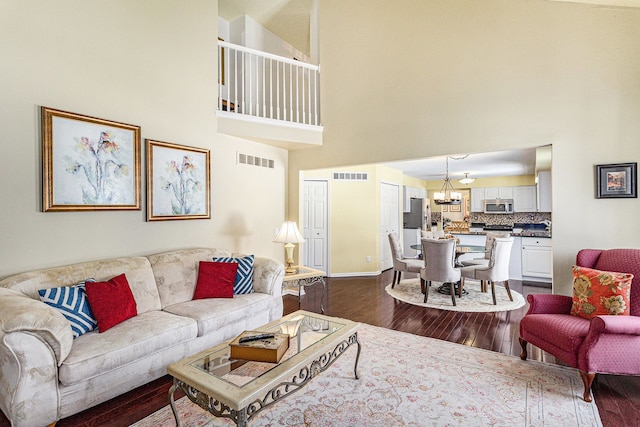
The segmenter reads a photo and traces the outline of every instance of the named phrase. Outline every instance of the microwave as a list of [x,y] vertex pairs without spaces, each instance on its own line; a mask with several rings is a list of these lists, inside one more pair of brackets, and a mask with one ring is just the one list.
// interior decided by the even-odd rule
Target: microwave
[[484,199],[484,213],[491,214],[509,214],[514,212],[514,204],[513,199]]

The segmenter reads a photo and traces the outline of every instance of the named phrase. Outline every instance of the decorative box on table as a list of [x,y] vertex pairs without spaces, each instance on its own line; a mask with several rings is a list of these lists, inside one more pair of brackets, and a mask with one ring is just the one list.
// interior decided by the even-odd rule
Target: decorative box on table
[[230,357],[233,359],[239,359],[275,363],[279,362],[286,351],[289,347],[289,334],[274,333],[274,338],[252,341],[241,343],[239,342],[241,338],[263,334],[266,332],[254,331],[244,331],[230,343]]

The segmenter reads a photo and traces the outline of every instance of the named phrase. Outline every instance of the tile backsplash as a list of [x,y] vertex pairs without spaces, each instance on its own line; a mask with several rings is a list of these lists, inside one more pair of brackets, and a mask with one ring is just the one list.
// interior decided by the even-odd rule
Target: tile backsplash
[[[551,213],[541,212],[522,212],[524,213],[504,214],[495,214],[473,213],[469,214],[469,223],[484,223],[488,225],[511,225],[515,223],[539,223],[545,220],[551,221]],[[442,219],[442,214],[439,212],[433,212],[431,215],[432,224],[434,222],[440,223]]]

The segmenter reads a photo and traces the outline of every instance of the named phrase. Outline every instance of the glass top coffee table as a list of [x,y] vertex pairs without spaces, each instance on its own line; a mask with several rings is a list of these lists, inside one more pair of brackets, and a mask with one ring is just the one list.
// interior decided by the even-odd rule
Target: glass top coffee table
[[264,332],[288,333],[291,337],[289,347],[278,363],[258,362],[230,358],[229,341],[172,364],[167,369],[174,380],[169,392],[169,400],[178,427],[181,426],[174,400],[174,393],[179,387],[190,400],[214,415],[231,419],[239,426],[243,427],[262,410],[301,388],[317,375],[327,369],[353,344],[358,345],[354,368],[354,377],[358,379],[357,369],[361,346],[357,337],[357,330],[360,324],[349,320],[331,317],[305,311],[298,311],[254,330]]

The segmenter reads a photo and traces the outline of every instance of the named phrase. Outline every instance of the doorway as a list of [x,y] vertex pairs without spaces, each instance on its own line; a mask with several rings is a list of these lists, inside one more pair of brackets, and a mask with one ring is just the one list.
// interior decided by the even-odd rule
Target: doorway
[[323,271],[329,276],[328,263],[328,246],[329,227],[328,218],[329,213],[328,206],[328,181],[324,180],[304,180],[303,217],[303,227],[302,234],[305,239],[303,263],[306,266]]
[[382,182],[380,186],[380,246],[380,270],[383,271],[393,267],[393,263],[388,236],[389,233],[394,232],[399,234],[400,224],[400,187],[396,184],[386,183]]

